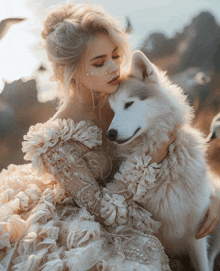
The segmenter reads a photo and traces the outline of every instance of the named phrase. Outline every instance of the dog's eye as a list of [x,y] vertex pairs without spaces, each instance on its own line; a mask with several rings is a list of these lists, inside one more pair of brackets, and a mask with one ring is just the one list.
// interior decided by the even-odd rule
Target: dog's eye
[[132,102],[127,102],[125,105],[125,109],[126,109],[131,106],[134,102],[135,101],[130,101]]
[[132,102],[127,102],[124,107],[126,108],[124,109],[126,109],[131,106],[134,102],[135,101],[130,101]]

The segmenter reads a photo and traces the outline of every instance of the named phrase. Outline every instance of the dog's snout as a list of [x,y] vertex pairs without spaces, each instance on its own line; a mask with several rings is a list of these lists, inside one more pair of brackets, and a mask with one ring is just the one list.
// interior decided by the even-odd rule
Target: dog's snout
[[117,137],[117,130],[113,129],[111,129],[107,132],[106,137],[111,141],[115,141]]

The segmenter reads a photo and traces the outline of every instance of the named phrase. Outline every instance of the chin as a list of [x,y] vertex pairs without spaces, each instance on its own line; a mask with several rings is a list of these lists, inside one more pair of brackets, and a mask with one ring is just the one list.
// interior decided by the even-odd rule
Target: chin
[[109,91],[107,93],[111,94],[116,93],[119,87],[119,83],[118,85],[116,85],[109,87],[105,90]]
[[119,84],[117,85],[112,85],[114,86],[108,85],[106,87],[106,85],[102,87],[102,88],[98,90],[93,90],[100,93],[112,94],[116,92],[117,92],[118,88],[119,88]]

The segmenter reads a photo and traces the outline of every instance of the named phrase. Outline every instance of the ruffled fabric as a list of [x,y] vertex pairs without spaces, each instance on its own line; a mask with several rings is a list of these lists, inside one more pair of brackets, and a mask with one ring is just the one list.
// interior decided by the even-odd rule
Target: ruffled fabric
[[127,188],[128,188],[129,192],[131,192],[133,196],[133,200],[138,202],[141,203],[143,199],[147,192],[147,190],[157,186],[156,180],[161,165],[159,165],[155,163],[150,164],[151,158],[151,157],[147,155],[143,155],[141,156],[136,156],[130,157],[125,161],[122,164],[119,169],[119,171],[114,177],[115,181],[120,181],[126,184]]
[[147,211],[147,210],[133,202],[128,206],[128,214],[129,220],[127,224],[128,225],[137,230],[143,233],[152,234],[158,233],[159,230],[161,226],[161,223],[152,219],[151,217],[152,217],[151,213]]
[[[75,206],[64,190],[58,187],[55,181],[51,177],[46,180],[43,174],[40,179],[35,170],[29,165],[18,166],[12,165],[0,174],[1,192],[5,191],[5,188],[12,187],[11,193],[13,197],[2,197],[0,212],[0,246],[2,250],[0,253],[0,264],[2,270],[22,270],[26,271],[35,270],[48,270],[52,267],[55,270],[63,270],[68,267],[72,270],[88,270],[86,269],[76,269],[80,267],[81,257],[85,258],[92,252],[97,250],[91,249],[97,247],[92,243],[98,240],[102,245],[100,229],[100,224],[94,221],[94,217],[84,209],[80,209]],[[89,266],[93,266],[100,258],[101,253],[97,252],[97,257],[91,257],[91,261],[85,260]],[[31,198],[30,194],[31,188],[35,192],[34,197]],[[74,261],[71,260],[74,254]]]
[[[120,167],[118,173],[115,174],[114,179],[112,183],[107,184],[108,189],[104,190],[107,194],[103,197],[102,202],[101,215],[106,219],[105,222],[108,225],[127,225],[143,233],[156,234],[161,226],[161,223],[152,219],[152,214],[136,203],[142,203],[147,193],[147,190],[157,186],[158,185],[156,181],[159,170],[161,165],[154,163],[150,164],[151,157],[147,155],[142,156],[133,156],[124,161]],[[122,194],[122,195],[113,194],[116,192]],[[111,196],[108,196],[110,192]]]
[[101,130],[96,126],[92,125],[90,121],[81,121],[78,123],[76,123],[71,119],[64,120],[58,119],[54,120],[50,120],[45,123],[39,123],[34,126],[31,126],[28,132],[24,137],[24,141],[22,144],[23,147],[22,150],[25,154],[24,159],[32,161],[33,167],[38,169],[40,173],[46,173],[41,157],[41,153],[46,153],[48,149],[54,146],[61,140],[65,142],[69,140],[75,140],[82,143],[90,149],[97,146],[102,144],[102,134]]
[[[101,207],[100,212],[101,216],[105,219],[105,224],[107,225],[111,225],[114,227],[119,226],[117,225],[122,225],[126,224],[127,220],[127,204],[124,197],[121,195],[114,194],[111,196],[107,193],[103,196],[101,203]],[[109,192],[108,191],[106,188],[107,192]]]
[[51,219],[57,219],[57,215],[55,212],[56,205],[67,198],[65,191],[55,185],[55,180],[48,174],[39,177],[36,170],[29,164],[25,165],[10,165],[7,170],[3,170],[0,174],[0,248],[5,250],[0,251],[0,265],[6,270],[19,270],[33,270],[29,268],[34,268],[38,269],[42,261],[43,256],[49,251],[56,250],[56,241],[59,235],[59,227],[54,227],[55,221],[47,223]]
[[100,239],[101,234],[100,229],[100,224],[96,222],[95,221],[94,216],[91,216],[84,208],[80,210],[78,215],[77,215],[73,221],[69,221],[68,219],[65,221],[64,226],[66,225],[67,231],[68,231],[67,240],[66,244],[68,249],[69,249],[86,246],[88,244],[93,241]]

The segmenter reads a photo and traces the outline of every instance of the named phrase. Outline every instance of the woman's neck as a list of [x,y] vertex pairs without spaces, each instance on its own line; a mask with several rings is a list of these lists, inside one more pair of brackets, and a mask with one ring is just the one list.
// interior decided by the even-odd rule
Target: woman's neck
[[107,96],[103,97],[97,92],[92,93],[91,89],[87,89],[81,84],[76,91],[71,95],[68,103],[66,107],[62,113],[61,111],[61,118],[68,118],[68,117],[73,119],[77,122],[83,120],[91,120],[92,122],[103,130],[103,133],[106,133],[111,121],[113,117],[113,112],[109,106]]
[[89,108],[94,109],[95,105],[96,107],[99,105],[100,101],[100,93],[96,92],[94,92],[90,89],[85,87],[82,83],[78,84],[78,89],[74,91],[74,95],[72,97],[74,101],[75,102],[76,102],[84,108],[84,107],[88,109]]

